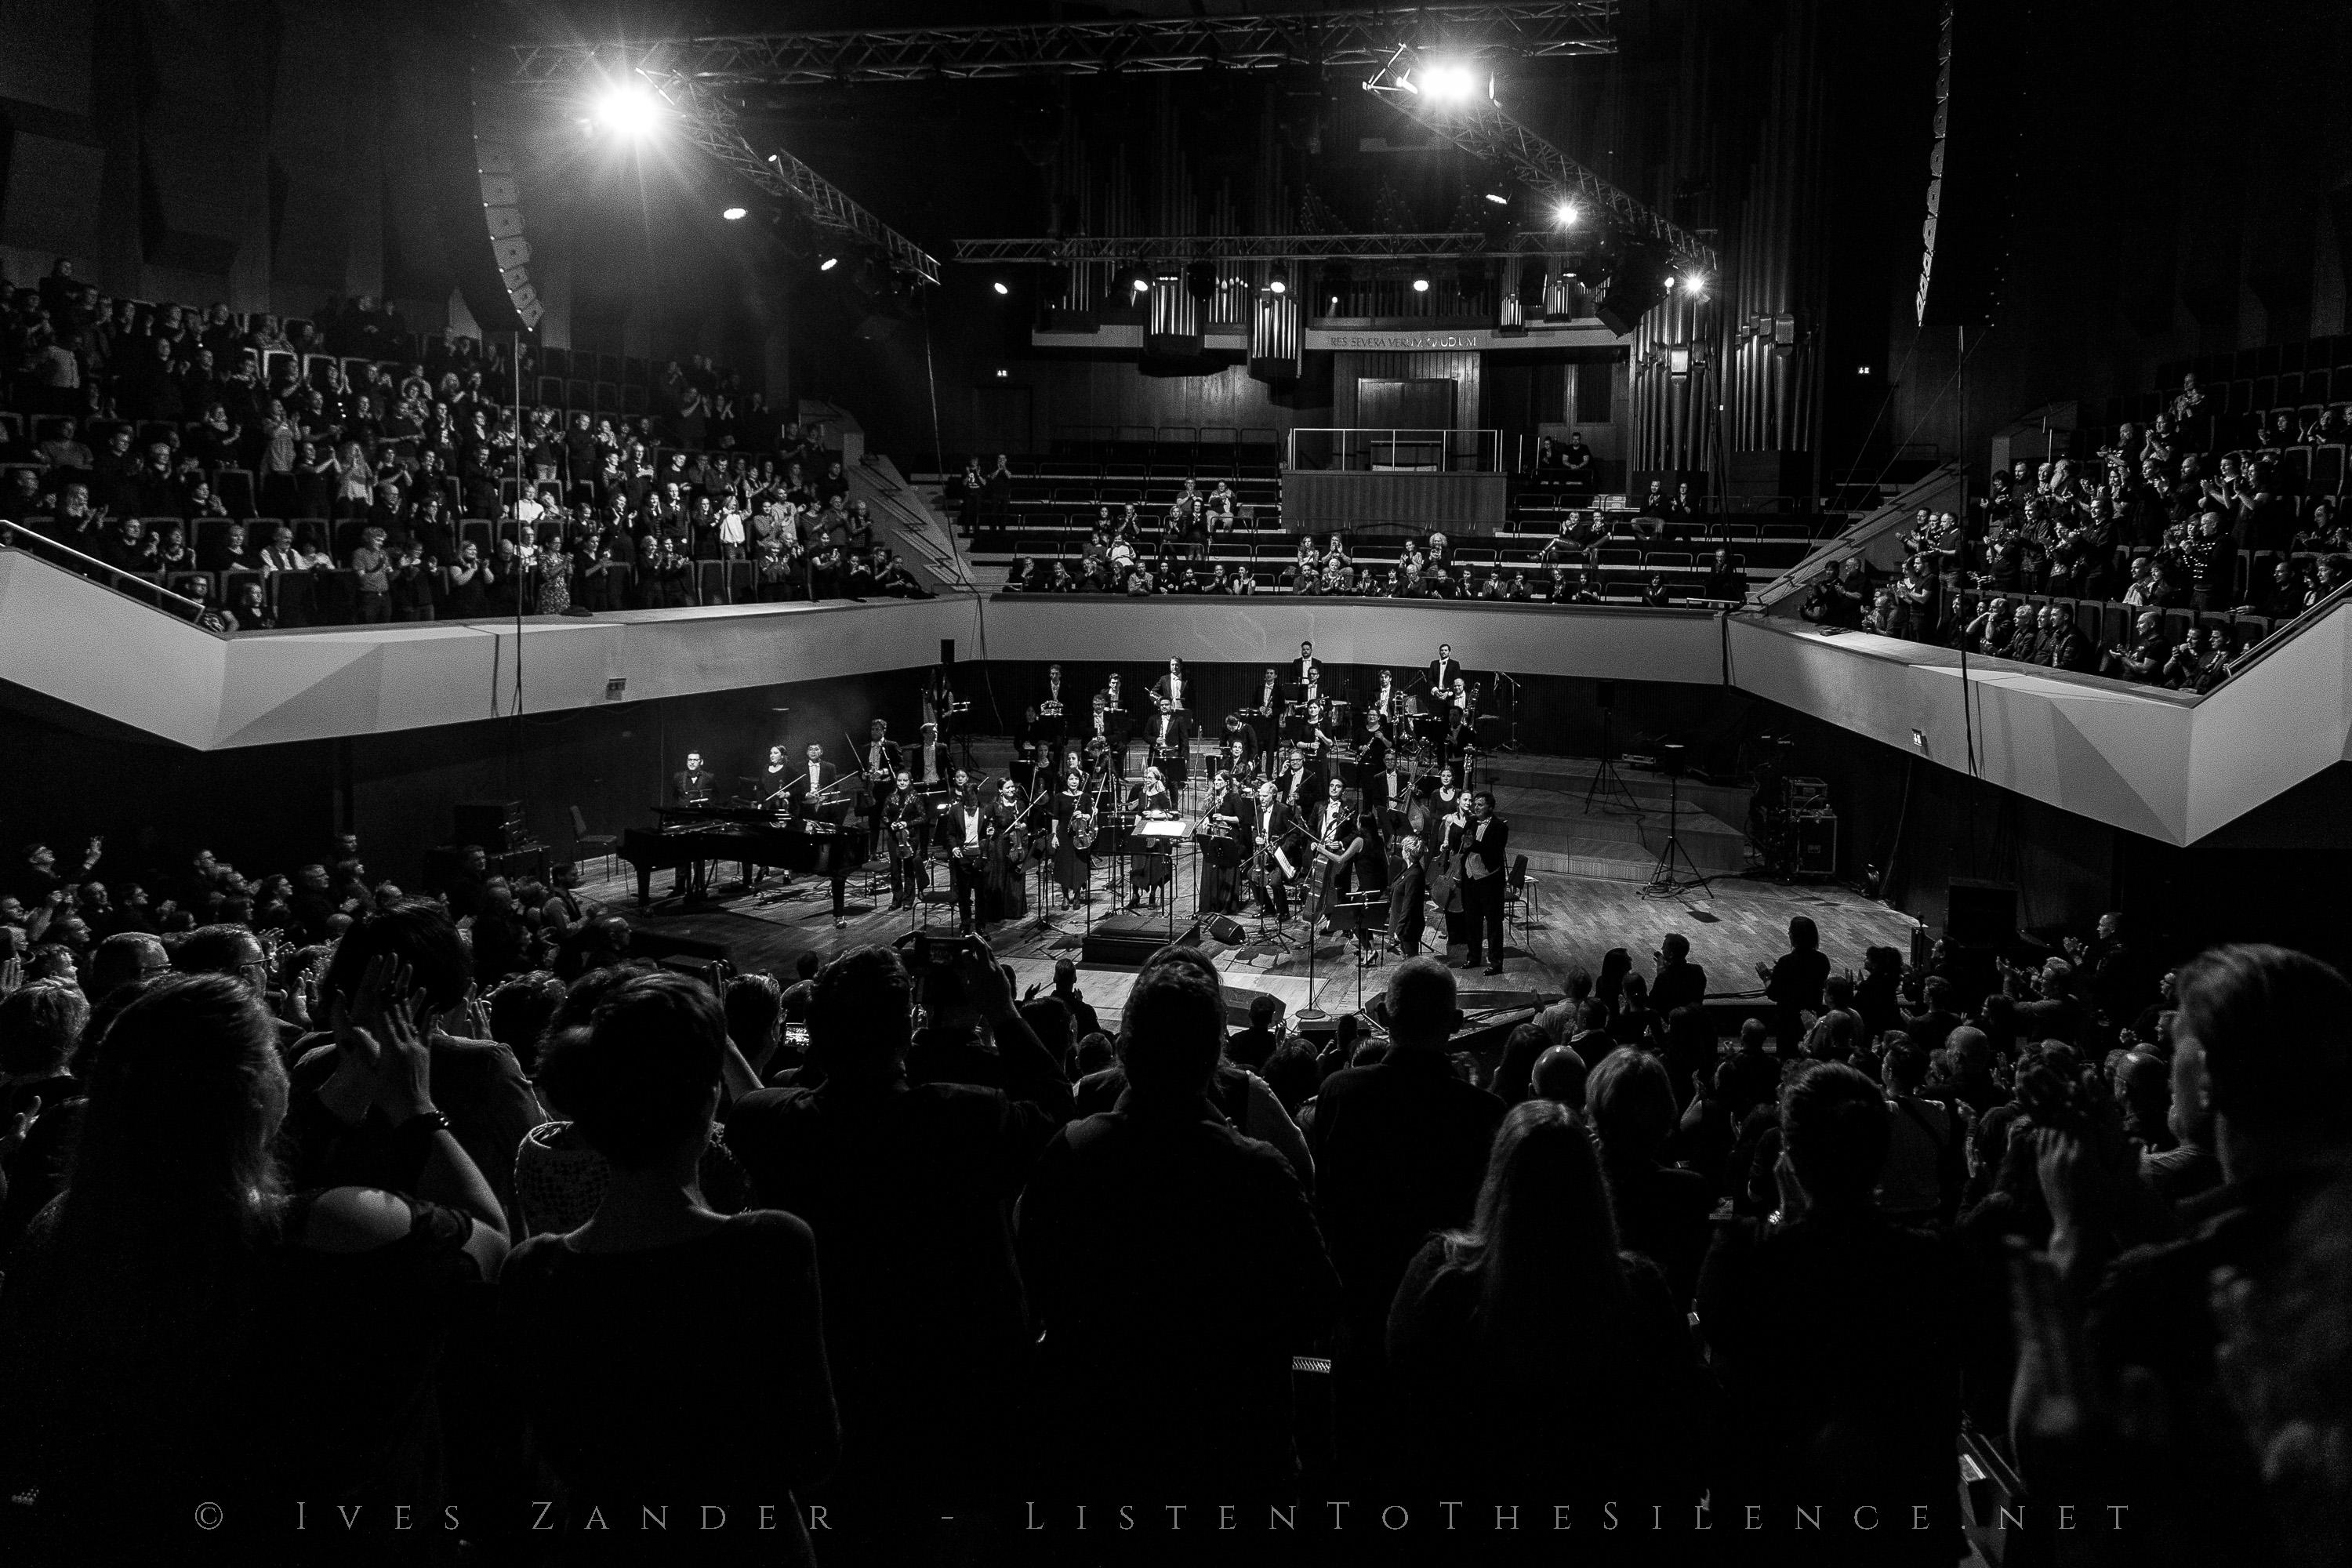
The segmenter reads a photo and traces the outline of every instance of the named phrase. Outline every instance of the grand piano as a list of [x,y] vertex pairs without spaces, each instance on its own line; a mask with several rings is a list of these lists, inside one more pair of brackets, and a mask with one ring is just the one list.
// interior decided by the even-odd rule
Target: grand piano
[[739,805],[698,805],[656,807],[659,827],[625,829],[618,854],[636,870],[640,907],[650,902],[653,873],[708,861],[733,861],[748,867],[778,868],[795,872],[829,873],[837,862],[853,868],[863,864],[870,854],[866,830],[859,819],[839,824],[821,819],[787,819],[772,808]]

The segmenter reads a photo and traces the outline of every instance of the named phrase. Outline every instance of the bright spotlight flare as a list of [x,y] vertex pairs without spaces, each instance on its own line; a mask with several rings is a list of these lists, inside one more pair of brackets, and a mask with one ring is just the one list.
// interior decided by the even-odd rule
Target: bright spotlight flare
[[733,222],[742,220],[747,215],[747,209],[739,205],[731,205],[722,210],[720,215],[723,220]]
[[633,139],[641,137],[656,128],[660,115],[659,104],[654,94],[643,85],[630,84],[613,89],[599,98],[595,109],[596,124]]
[[[1479,90],[1481,73],[1473,62],[1455,59],[1439,59],[1423,64],[1415,70],[1410,69],[1398,78],[1398,86],[1437,103],[1458,103],[1466,101]],[[1488,74],[1484,80],[1488,99],[1493,99],[1493,78]]]

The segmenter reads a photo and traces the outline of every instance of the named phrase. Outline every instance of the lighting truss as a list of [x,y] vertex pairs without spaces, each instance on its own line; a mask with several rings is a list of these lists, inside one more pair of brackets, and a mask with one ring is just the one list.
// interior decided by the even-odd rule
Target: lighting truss
[[1715,247],[1580,163],[1505,112],[1483,89],[1441,102],[1408,85],[1413,61],[1402,47],[1365,86],[1412,121],[1480,159],[1503,165],[1529,189],[1530,197],[1544,205],[1576,200],[1590,205],[1597,217],[1622,229],[1659,241],[1670,250],[1677,268],[1697,267],[1713,275],[1720,268]]
[[[1040,75],[1161,74],[1214,69],[1268,70],[1289,66],[1378,67],[1405,46],[1478,58],[1561,58],[1614,52],[1618,0],[1494,0],[1486,4],[1335,6],[1279,15],[1145,18],[983,26],[782,33],[706,37],[660,44],[677,73],[705,87],[775,87],[1002,79]],[[574,88],[611,63],[613,51],[584,44],[517,45],[517,83],[530,88]]]
[[935,286],[940,280],[940,262],[919,246],[886,224],[792,153],[780,148],[763,156],[738,128],[738,113],[717,93],[680,72],[662,69],[657,55],[635,68],[674,112],[676,132],[685,140],[768,194],[797,203],[819,229],[831,231],[887,256],[889,265]]
[[1043,265],[1152,259],[1178,262],[1198,259],[1306,261],[1348,259],[1433,259],[1556,253],[1573,248],[1561,230],[1523,232],[1496,238],[1474,232],[1380,234],[982,238],[953,240],[952,260],[959,263]]

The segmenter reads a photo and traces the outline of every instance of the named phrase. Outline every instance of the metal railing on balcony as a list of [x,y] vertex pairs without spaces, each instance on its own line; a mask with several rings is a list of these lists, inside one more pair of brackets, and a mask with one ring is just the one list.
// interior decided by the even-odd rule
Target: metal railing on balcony
[[18,549],[95,581],[140,602],[184,616],[207,630],[218,630],[217,624],[205,623],[212,611],[204,602],[166,587],[164,573],[142,574],[112,565],[20,524],[0,520],[0,545]]
[[1288,439],[1288,468],[1293,471],[1416,472],[1437,473],[1501,473],[1505,447],[1502,432],[1495,429],[1311,427],[1293,429]]

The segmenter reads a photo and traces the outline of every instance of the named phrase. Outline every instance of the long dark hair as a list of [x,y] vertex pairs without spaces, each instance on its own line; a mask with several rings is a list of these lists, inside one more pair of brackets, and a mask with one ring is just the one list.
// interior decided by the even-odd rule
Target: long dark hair
[[112,1258],[131,1272],[202,1261],[205,1255],[240,1250],[271,1213],[281,1185],[270,1146],[285,1101],[285,1079],[272,1020],[246,987],[230,975],[167,976],[151,985],[112,1019],[98,1057],[84,1121],[56,1225],[58,1247]]
[[1495,1349],[1514,1366],[1551,1365],[1566,1348],[1575,1354],[1623,1310],[1631,1297],[1607,1184],[1591,1133],[1573,1111],[1551,1100],[1526,1100],[1510,1110],[1496,1137],[1472,1226],[1444,1236],[1447,1266],[1471,1275],[1477,1286],[1476,1321]]

